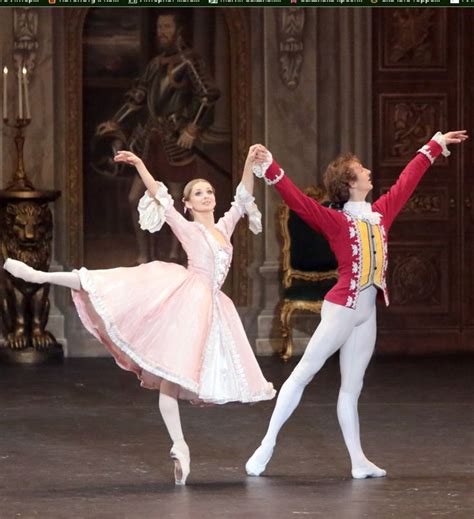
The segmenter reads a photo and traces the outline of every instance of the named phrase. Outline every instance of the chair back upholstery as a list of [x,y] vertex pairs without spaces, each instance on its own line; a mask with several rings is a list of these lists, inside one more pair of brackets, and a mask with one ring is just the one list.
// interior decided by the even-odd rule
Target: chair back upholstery
[[[283,272],[283,284],[285,288],[289,288],[295,279],[317,282],[337,278],[337,261],[325,237],[318,233],[308,225],[284,203],[279,207],[278,218],[282,240]],[[324,205],[329,205],[324,190],[318,187],[311,186],[305,189],[305,193]]]

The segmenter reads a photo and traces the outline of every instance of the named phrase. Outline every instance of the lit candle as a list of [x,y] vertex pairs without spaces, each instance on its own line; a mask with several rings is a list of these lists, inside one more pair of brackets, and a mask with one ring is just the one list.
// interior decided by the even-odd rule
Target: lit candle
[[7,114],[7,84],[8,68],[5,66],[3,70],[3,119],[7,119],[8,115]]
[[28,84],[27,71],[26,67],[23,67],[22,70],[23,75],[23,79],[25,94],[25,98],[26,118],[30,120],[30,107],[29,103]]
[[18,114],[19,119],[23,119],[23,107],[22,90],[21,67],[19,67],[18,70],[18,94],[19,112],[19,116]]

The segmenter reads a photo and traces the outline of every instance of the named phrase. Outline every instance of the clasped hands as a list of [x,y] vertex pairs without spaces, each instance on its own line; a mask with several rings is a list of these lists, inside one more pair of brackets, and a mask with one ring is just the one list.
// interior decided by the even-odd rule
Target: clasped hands
[[263,177],[265,172],[271,164],[273,160],[272,155],[268,149],[264,146],[260,144],[255,144],[250,147],[245,166],[250,167],[254,175],[259,178]]

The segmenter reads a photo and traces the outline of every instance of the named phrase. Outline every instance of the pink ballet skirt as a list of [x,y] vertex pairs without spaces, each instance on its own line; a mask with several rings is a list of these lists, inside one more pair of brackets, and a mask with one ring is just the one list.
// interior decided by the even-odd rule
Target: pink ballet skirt
[[156,261],[134,267],[90,271],[82,267],[78,272],[82,287],[81,291],[72,291],[73,300],[83,325],[111,352],[119,366],[136,374],[144,388],[159,389],[163,378],[180,385],[180,398],[220,404],[233,401],[252,402],[271,399],[275,394],[272,384],[265,380],[247,338],[239,316],[232,301],[220,290],[229,269],[232,257],[230,238],[237,222],[245,214],[249,214],[250,228],[257,231],[260,224],[258,211],[251,197],[240,184],[231,208],[215,225],[228,244],[223,247],[204,226],[187,220],[174,209],[172,200],[162,183],[154,199],[146,193],[139,202],[140,226],[152,232],[158,231],[166,220],[183,246],[188,256],[188,269],[176,264]]

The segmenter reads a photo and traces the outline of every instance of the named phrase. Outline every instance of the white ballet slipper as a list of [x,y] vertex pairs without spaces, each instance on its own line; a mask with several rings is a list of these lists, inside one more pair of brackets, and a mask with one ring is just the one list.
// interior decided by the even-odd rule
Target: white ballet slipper
[[42,272],[37,271],[23,262],[8,257],[3,266],[5,270],[15,277],[22,279],[25,281],[35,283],[42,283],[41,278]]
[[261,475],[265,470],[267,465],[271,459],[273,452],[273,447],[269,448],[262,445],[260,445],[249,459],[245,466],[246,472],[249,476],[253,476],[257,477]]
[[352,477],[355,479],[359,479],[374,478],[385,477],[387,473],[384,469],[380,468],[373,463],[369,461],[363,466],[352,469]]

